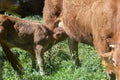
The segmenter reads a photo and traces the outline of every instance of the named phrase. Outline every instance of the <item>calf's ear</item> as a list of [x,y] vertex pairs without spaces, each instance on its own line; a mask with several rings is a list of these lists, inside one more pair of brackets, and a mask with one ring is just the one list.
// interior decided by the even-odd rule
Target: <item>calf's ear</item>
[[58,39],[62,36],[61,35],[65,33],[63,29],[63,28],[58,27],[54,29],[53,32],[54,32],[53,37],[54,39]]

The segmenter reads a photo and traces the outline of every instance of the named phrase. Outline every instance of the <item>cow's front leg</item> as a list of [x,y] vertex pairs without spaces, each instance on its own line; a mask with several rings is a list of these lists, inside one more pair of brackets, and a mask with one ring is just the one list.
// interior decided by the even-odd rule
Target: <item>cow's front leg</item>
[[36,45],[35,48],[35,52],[37,60],[40,70],[40,75],[45,75],[44,68],[44,61],[43,57],[44,55],[42,51],[43,47],[40,45]]
[[74,40],[69,38],[68,41],[70,52],[72,56],[72,58],[75,62],[75,65],[78,66],[76,67],[81,66],[78,54],[78,42]]

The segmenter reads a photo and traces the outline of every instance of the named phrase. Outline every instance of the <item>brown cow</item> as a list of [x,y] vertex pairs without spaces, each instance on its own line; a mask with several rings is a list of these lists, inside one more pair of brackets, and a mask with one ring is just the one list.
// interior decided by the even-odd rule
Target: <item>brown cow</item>
[[[101,0],[92,0],[88,1],[84,0],[71,0],[73,1],[68,0],[64,0],[63,3],[63,10],[61,18],[62,24],[63,22],[63,27],[67,34],[73,39],[79,42],[79,41],[85,43],[90,44],[94,44],[95,47],[99,55],[104,62],[104,63],[106,66],[106,70],[109,76],[110,76],[110,80],[115,80],[115,77],[116,77],[117,80],[120,80],[120,68],[119,64],[120,58],[117,58],[120,56],[119,53],[119,39],[120,41],[119,34],[119,27],[120,15],[119,17],[120,11],[120,1],[118,0],[105,0],[107,1]],[[113,49],[111,49],[111,44],[115,44],[116,47]],[[114,76],[114,74],[115,73],[116,76]],[[113,75],[114,77],[113,79]]]
[[[44,5],[43,12],[43,16],[44,26],[45,24],[47,28],[48,27],[51,31],[52,30],[57,27],[59,26],[59,18],[61,14],[62,10],[62,6],[63,0],[45,0]],[[76,66],[80,66],[80,61],[78,57],[78,42],[75,41],[71,39],[68,40],[70,52],[74,61],[75,61]]]
[[[57,43],[63,40],[64,40],[65,37],[61,36],[62,35],[67,36],[63,34],[65,33],[64,32],[62,28],[56,28],[52,31],[47,28],[46,26],[42,25],[41,24],[37,22],[34,22],[18,19],[10,16],[0,15],[0,43],[3,49],[3,50],[7,56],[10,60],[12,65],[14,69],[18,71],[20,73],[22,72],[21,68],[22,68],[20,64],[19,64],[17,59],[13,59],[15,60],[13,62],[8,53],[13,54],[10,50],[10,48],[16,47],[21,48],[30,52],[31,53],[32,63],[32,67],[35,68],[35,56],[36,56],[39,66],[40,70],[40,74],[42,75],[46,74],[44,72],[44,64],[43,55],[44,57],[43,52],[44,52],[52,47],[52,45]],[[35,55],[34,53],[35,51]]]
[[[71,39],[76,41],[79,42],[88,43],[86,44],[94,45],[99,55],[103,61],[104,65],[106,66],[106,70],[109,76],[110,76],[110,80],[115,80],[115,76],[117,80],[120,80],[120,75],[119,56],[119,39],[120,41],[119,34],[119,27],[120,15],[119,17],[120,11],[119,13],[120,9],[120,0],[82,0],[63,0],[62,7],[62,13],[60,17],[60,19],[63,25],[63,27],[65,31],[70,37]],[[52,7],[49,8],[51,8],[47,14],[55,14],[54,11],[52,12],[53,7],[55,9],[57,8],[54,6]],[[111,48],[112,44],[111,46],[112,42],[114,44],[115,48],[113,49]],[[114,74],[115,72],[116,76]],[[51,15],[50,17],[52,17]]]
[[17,14],[21,16],[22,17],[34,15],[38,15],[42,16],[42,13],[44,5],[44,0],[0,0],[0,10],[3,11],[9,12],[11,14],[12,13],[13,14]]

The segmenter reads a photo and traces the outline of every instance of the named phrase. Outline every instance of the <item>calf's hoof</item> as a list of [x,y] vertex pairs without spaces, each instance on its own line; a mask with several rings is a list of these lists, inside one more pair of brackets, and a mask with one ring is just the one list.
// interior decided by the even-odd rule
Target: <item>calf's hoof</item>
[[81,64],[79,59],[75,61],[76,68],[81,67]]
[[40,75],[43,76],[45,75],[45,72],[44,71],[40,71]]

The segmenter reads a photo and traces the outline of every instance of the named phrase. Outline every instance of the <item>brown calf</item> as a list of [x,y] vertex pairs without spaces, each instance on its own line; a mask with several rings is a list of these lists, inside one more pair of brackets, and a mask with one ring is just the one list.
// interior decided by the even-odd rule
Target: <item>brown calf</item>
[[[8,16],[2,15],[0,15],[0,43],[7,57],[11,63],[14,69],[18,71],[20,73],[22,72],[22,68],[18,61],[14,55],[10,50],[10,48],[16,47],[21,48],[30,52],[31,53],[32,63],[32,67],[35,68],[35,56],[36,56],[39,66],[40,70],[40,74],[42,75],[46,74],[44,72],[44,64],[43,55],[44,57],[43,52],[44,52],[52,47],[52,45],[57,43],[63,40],[65,39],[63,38],[67,38],[60,35],[62,35],[66,36],[62,28],[55,28],[53,31],[49,30],[46,26],[39,24],[41,23],[28,21],[23,20]],[[11,53],[14,58],[13,59],[9,56],[11,56]]]

